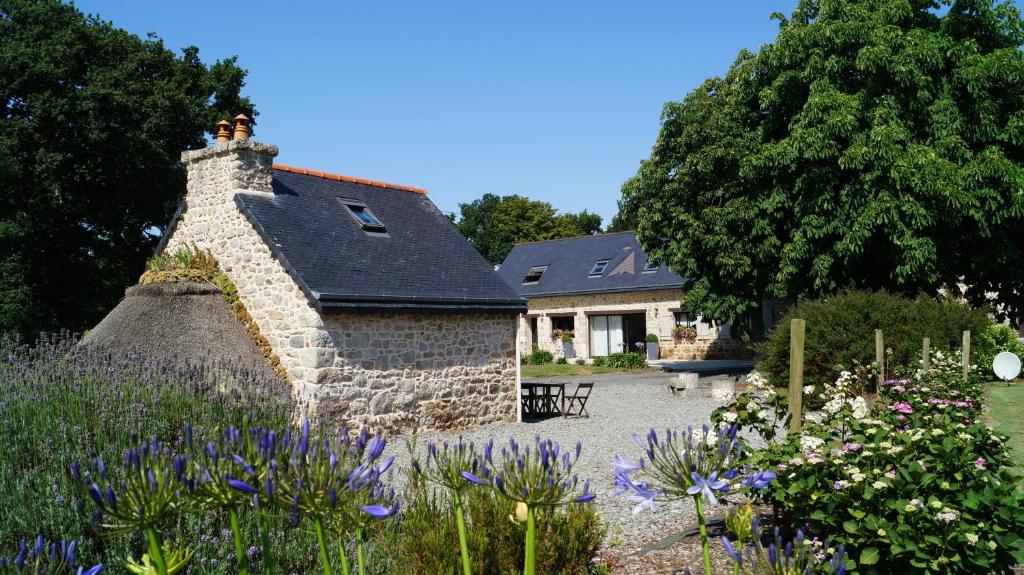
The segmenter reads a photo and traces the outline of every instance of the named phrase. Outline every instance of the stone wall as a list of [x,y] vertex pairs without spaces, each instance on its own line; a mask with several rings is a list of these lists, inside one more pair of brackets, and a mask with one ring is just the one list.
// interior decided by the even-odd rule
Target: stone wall
[[[590,359],[589,329],[589,316],[596,315],[643,313],[646,319],[646,331],[659,336],[660,358],[665,359],[697,359],[742,357],[748,354],[745,345],[739,340],[731,337],[727,326],[720,326],[712,322],[698,322],[698,340],[692,343],[674,340],[671,332],[675,325],[674,312],[683,310],[680,304],[683,294],[682,290],[658,290],[530,298],[528,315],[521,318],[519,343],[522,354],[528,354],[535,347],[550,351],[557,356],[563,356],[561,341],[552,339],[552,317],[573,315],[575,325],[574,349],[576,357]],[[531,321],[537,319],[536,341],[532,340]]]
[[[515,317],[506,316],[448,315],[429,316],[401,315],[390,316],[358,315],[322,317],[295,281],[274,256],[233,201],[236,193],[271,194],[272,164],[278,148],[256,142],[232,142],[182,154],[188,170],[187,204],[164,249],[172,250],[192,244],[212,252],[223,270],[237,287],[240,298],[286,370],[299,402],[309,414],[322,413],[351,425],[369,425],[389,431],[408,431],[416,428],[457,427],[516,419]],[[411,193],[383,189],[380,193]]]

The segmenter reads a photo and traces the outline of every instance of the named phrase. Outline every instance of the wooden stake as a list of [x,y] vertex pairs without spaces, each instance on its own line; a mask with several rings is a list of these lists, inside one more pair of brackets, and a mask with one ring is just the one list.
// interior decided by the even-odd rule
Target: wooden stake
[[794,319],[791,323],[791,347],[789,393],[789,409],[791,417],[789,431],[793,433],[800,431],[802,420],[803,371],[805,332],[805,319]]
[[928,371],[930,364],[930,355],[929,351],[930,345],[930,338],[923,338],[923,347],[922,356],[923,360],[922,364],[923,370]]
[[880,370],[878,376],[878,389],[881,390],[884,383],[885,373],[885,361],[883,339],[883,332],[879,329],[875,329],[875,340],[876,362],[880,365]]
[[968,329],[963,332],[962,349],[963,379],[965,383],[968,381],[969,375],[970,357],[971,333]]

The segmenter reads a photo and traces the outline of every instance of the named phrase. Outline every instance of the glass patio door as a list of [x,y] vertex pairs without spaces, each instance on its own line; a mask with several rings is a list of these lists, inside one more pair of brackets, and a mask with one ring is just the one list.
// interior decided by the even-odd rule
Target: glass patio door
[[603,316],[591,316],[589,321],[590,327],[590,353],[592,357],[603,356],[623,351],[624,340],[623,319],[622,315],[605,315]]

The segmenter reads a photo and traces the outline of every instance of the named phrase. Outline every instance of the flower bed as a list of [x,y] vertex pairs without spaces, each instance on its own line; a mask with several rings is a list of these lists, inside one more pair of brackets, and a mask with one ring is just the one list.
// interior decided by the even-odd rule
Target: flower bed
[[[822,393],[825,404],[819,421],[806,420],[800,434],[786,435],[756,457],[777,472],[779,479],[765,492],[765,500],[774,506],[784,524],[802,527],[805,533],[845,545],[856,568],[865,573],[1003,573],[1022,560],[1020,535],[1024,532],[1024,514],[1017,480],[1009,473],[1009,456],[1001,438],[981,422],[980,384],[963,381],[960,361],[937,353],[928,372],[919,370],[910,378],[887,381],[872,407],[850,390],[872,374],[867,370],[843,373],[835,384],[827,385]],[[726,422],[732,413],[744,413],[742,399],[715,415]]]

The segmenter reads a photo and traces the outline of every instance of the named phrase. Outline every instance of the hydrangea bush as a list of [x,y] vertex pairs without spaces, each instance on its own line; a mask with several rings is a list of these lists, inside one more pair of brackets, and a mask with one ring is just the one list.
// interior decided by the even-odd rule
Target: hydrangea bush
[[766,500],[774,504],[785,522],[803,527],[809,535],[829,538],[846,546],[861,573],[980,573],[1005,572],[1023,559],[1020,534],[1024,533],[1024,511],[1016,478],[1008,471],[1008,455],[1002,439],[981,422],[981,387],[974,381],[963,382],[960,359],[936,354],[928,371],[918,370],[909,378],[887,381],[873,405],[853,392],[871,372],[845,373],[822,391],[825,401],[820,417],[806,420],[799,434],[790,434],[759,455],[780,477],[766,492]]

